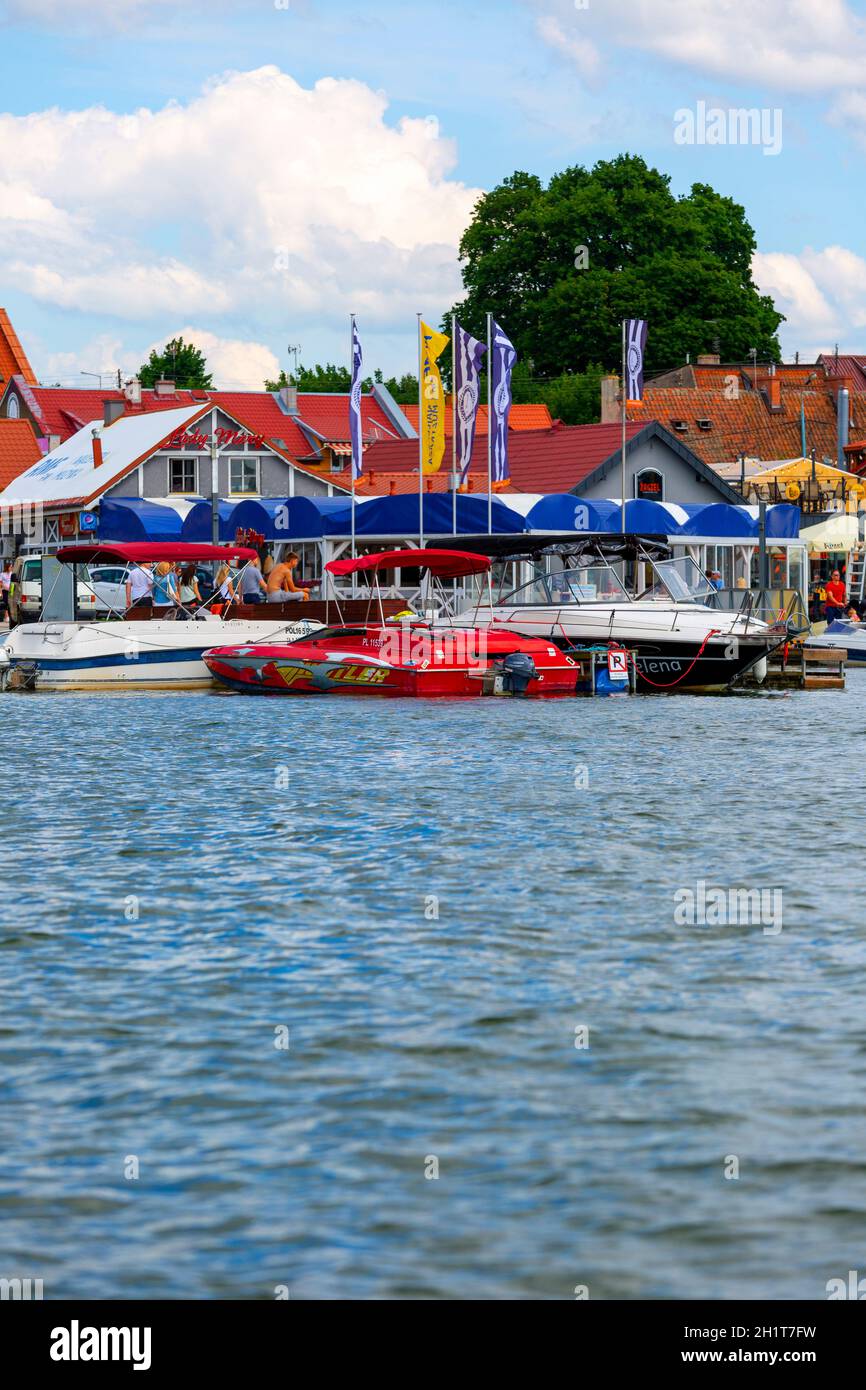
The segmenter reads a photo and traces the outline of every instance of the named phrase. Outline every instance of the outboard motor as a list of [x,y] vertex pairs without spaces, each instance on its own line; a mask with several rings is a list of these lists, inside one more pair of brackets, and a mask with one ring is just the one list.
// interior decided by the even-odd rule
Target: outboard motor
[[516,696],[525,696],[529,682],[538,679],[538,671],[532,658],[524,653],[516,652],[507,655],[503,658],[501,664],[503,679],[503,687],[505,691]]

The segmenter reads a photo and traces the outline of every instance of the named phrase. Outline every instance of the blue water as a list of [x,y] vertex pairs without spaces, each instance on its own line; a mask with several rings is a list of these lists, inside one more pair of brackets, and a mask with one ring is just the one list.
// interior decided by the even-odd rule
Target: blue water
[[[0,1276],[43,1277],[46,1297],[273,1298],[281,1285],[295,1298],[572,1298],[579,1284],[594,1298],[824,1298],[827,1279],[866,1269],[866,1053],[862,734],[866,675],[851,672],[848,691],[751,697],[445,702],[247,699],[224,694],[0,696],[5,744],[3,925],[0,934]],[[698,883],[783,890],[783,925],[677,925],[674,894]]]

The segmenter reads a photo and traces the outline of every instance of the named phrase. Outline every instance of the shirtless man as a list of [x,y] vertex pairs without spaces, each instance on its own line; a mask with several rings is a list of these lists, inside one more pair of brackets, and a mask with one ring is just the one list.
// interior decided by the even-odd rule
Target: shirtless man
[[282,602],[294,600],[309,600],[309,591],[294,584],[293,572],[300,561],[297,552],[289,551],[280,562],[273,567],[267,577],[267,602]]

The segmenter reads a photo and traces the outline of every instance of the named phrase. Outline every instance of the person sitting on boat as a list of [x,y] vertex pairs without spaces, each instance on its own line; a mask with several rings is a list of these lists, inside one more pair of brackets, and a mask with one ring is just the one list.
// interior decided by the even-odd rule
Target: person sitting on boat
[[193,616],[191,611],[193,606],[201,607],[203,602],[198,583],[195,565],[190,563],[181,570],[179,585],[179,607],[177,616],[181,620],[188,620]]
[[244,568],[241,575],[241,583],[242,601],[246,603],[268,602],[268,589],[259,564],[250,561]]
[[297,552],[289,551],[279,563],[275,564],[267,579],[267,601],[271,603],[310,599],[307,590],[295,584],[293,572],[299,563],[300,558]]
[[153,608],[153,590],[154,580],[150,565],[147,561],[141,564],[133,566],[127,576],[125,588],[127,610],[136,607]]
[[[167,561],[162,561],[156,567],[153,580],[153,602],[156,607],[169,607],[173,610],[178,605],[178,590],[172,564]],[[170,616],[175,616],[173,611]]]
[[225,564],[218,569],[214,582],[216,602],[211,605],[211,613],[224,615],[235,599],[236,593],[231,577],[231,571],[229,566]]

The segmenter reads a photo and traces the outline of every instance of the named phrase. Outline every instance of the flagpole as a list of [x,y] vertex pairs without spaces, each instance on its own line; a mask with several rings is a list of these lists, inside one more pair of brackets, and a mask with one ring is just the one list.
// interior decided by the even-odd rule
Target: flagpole
[[418,431],[419,439],[419,550],[424,548],[423,503],[423,441],[424,437],[423,418],[423,376],[421,326],[421,316],[420,311],[417,315],[417,333],[418,353],[419,427]]
[[[355,507],[356,503],[355,488],[355,465],[354,448],[351,452],[351,558],[356,559],[356,528]],[[350,314],[350,393],[351,391],[351,379],[354,375],[355,314]],[[350,395],[350,414],[351,412],[351,393]],[[353,589],[355,577],[353,573]],[[350,421],[350,436],[352,431]]]
[[491,328],[492,316],[488,311],[487,318],[487,362],[488,384],[488,535],[492,535],[492,451],[493,429],[492,392],[493,364],[491,350]]
[[455,537],[457,533],[457,412],[456,385],[457,380],[456,361],[456,315],[452,314],[451,318],[452,330],[452,442],[451,456],[452,512],[452,533]]
[[621,388],[621,529],[624,537],[626,533],[626,395],[627,391],[626,382],[626,321],[622,319],[622,365]]

